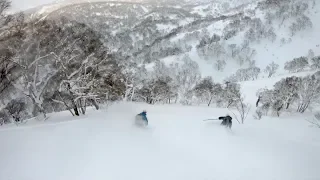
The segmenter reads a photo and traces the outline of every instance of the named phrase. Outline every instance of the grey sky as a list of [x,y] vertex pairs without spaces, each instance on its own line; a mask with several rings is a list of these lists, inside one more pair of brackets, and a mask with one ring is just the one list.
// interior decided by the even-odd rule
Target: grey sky
[[28,9],[41,5],[50,3],[56,1],[54,0],[11,0],[12,2],[12,9],[10,10],[15,11],[19,11]]

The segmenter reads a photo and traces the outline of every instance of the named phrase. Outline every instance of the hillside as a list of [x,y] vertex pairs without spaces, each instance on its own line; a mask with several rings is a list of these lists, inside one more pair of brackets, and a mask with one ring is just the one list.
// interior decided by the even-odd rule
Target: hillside
[[[104,36],[106,45],[112,50],[117,58],[129,60],[139,64],[143,63],[151,67],[154,61],[161,60],[168,64],[177,62],[186,55],[198,63],[203,76],[213,76],[214,80],[220,82],[240,68],[244,68],[253,65],[263,69],[273,61],[279,64],[282,70],[284,63],[297,57],[304,56],[311,50],[317,55],[320,53],[318,32],[320,28],[318,23],[320,6],[316,1],[310,0],[307,1],[279,1],[279,4],[273,5],[271,1],[243,1],[239,2],[211,1],[192,1],[164,3],[160,1],[156,4],[148,1],[134,2],[122,2],[90,1],[89,3],[82,1],[75,4],[71,1],[63,1],[62,5],[53,5],[43,8],[36,13],[49,18],[57,18],[64,16],[88,25]],[[290,24],[304,17],[307,17],[311,24],[299,24],[299,29],[295,30],[294,35],[290,32]],[[220,39],[214,44],[203,39],[210,38],[215,34]],[[281,13],[281,8],[289,8],[286,13]],[[199,47],[201,40],[204,44]],[[245,46],[244,50],[241,46]]]
[[[21,13],[10,14],[10,1],[0,0],[0,179],[7,180],[136,180],[319,180],[320,151],[320,34],[319,16],[320,2],[313,0],[160,0],[130,0],[126,1],[88,0],[63,0],[33,8]],[[134,122],[140,120],[146,126],[137,126]]]
[[[2,16],[4,25],[0,33],[1,49],[5,54],[1,68],[1,85],[0,94],[1,100],[0,113],[10,117],[9,109],[15,111],[15,104],[21,104],[22,108],[21,117],[14,116],[13,119],[26,119],[49,113],[67,110],[75,117],[85,113],[87,106],[93,106],[98,110],[100,104],[119,101],[145,102],[149,104],[162,104],[205,105],[217,107],[237,108],[239,102],[260,108],[270,109],[279,116],[280,111],[290,112],[312,110],[312,106],[317,106],[318,101],[319,77],[315,74],[320,68],[320,51],[318,32],[320,28],[318,23],[320,4],[313,0],[289,0],[229,1],[218,0],[214,1],[200,0],[198,1],[107,1],[61,1],[29,10],[23,15]],[[252,86],[250,93],[244,92],[245,86]],[[259,97],[263,98],[262,105],[255,101]],[[268,110],[265,115],[270,115]]]

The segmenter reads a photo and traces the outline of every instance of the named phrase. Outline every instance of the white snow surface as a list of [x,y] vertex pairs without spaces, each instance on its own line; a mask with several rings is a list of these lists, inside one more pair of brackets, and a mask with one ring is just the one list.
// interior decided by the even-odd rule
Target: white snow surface
[[[312,127],[304,120],[305,116],[284,116],[280,119],[271,117],[260,120],[253,120],[250,115],[247,121],[242,126],[234,121],[233,130],[230,131],[219,125],[219,121],[204,122],[203,119],[214,118],[228,113],[228,109],[220,109],[209,107],[198,107],[171,105],[159,105],[151,106],[144,104],[119,103],[112,106],[107,110],[89,110],[87,115],[78,118],[72,117],[66,112],[51,114],[46,122],[32,121],[18,127],[11,126],[1,127],[0,132],[0,142],[1,146],[0,155],[0,180],[7,180],[120,180],[136,179],[141,180],[200,180],[320,180],[320,173],[318,168],[320,164],[320,130]],[[144,109],[148,109],[149,127],[145,128],[134,127],[134,116]]]

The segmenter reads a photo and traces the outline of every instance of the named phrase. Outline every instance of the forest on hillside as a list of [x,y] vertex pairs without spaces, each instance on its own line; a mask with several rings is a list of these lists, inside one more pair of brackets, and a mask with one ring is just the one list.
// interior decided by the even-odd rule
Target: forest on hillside
[[[291,42],[290,38],[280,38],[274,25],[284,26],[289,29],[289,36],[293,38],[296,33],[314,27],[306,12],[315,5],[315,1],[308,2],[283,0],[279,1],[269,0],[259,2],[255,10],[268,11],[263,19],[250,17],[246,14],[238,13],[232,15],[215,17],[211,15],[205,17],[195,16],[188,12],[181,13],[179,18],[166,17],[164,13],[177,13],[176,8],[166,10],[159,8],[154,13],[164,12],[158,19],[149,16],[133,25],[134,29],[124,28],[113,34],[102,30],[107,27],[96,24],[89,24],[64,16],[52,18],[30,18],[28,14],[21,13],[13,14],[6,13],[11,3],[6,0],[0,0],[0,53],[0,123],[20,123],[29,118],[36,117],[40,119],[45,119],[48,113],[64,111],[69,111],[72,116],[80,116],[86,113],[86,108],[91,106],[97,109],[102,105],[118,101],[123,101],[145,102],[149,104],[166,103],[179,103],[185,105],[198,105],[203,104],[233,109],[239,113],[239,122],[244,120],[250,107],[245,101],[239,82],[257,79],[262,73],[271,78],[279,69],[279,65],[274,61],[263,70],[256,66],[256,50],[252,47],[252,43],[258,43],[263,40],[267,40],[271,42],[280,41],[283,45]],[[312,105],[320,102],[320,72],[304,77],[288,77],[276,83],[273,89],[263,89],[257,93],[257,113],[265,115],[274,113],[280,117],[281,111],[294,107],[298,112],[303,113]],[[234,74],[226,78],[224,82],[215,82],[213,77],[203,77],[197,62],[186,54],[195,48],[199,57],[214,64],[213,70],[224,71],[227,64],[232,61],[239,65],[239,70]],[[320,58],[311,49],[306,56],[296,57],[286,63],[284,69],[289,72],[318,71],[320,67]],[[222,20],[228,20],[222,34],[213,33],[204,28],[200,28]],[[179,19],[191,18],[190,23],[167,30],[158,31],[157,24],[165,23],[178,24]],[[168,65],[160,60],[164,57],[179,55],[177,61]],[[228,43],[230,39],[240,34],[245,34],[240,44]],[[146,68],[149,63],[154,63],[151,71]],[[173,41],[182,34],[183,38]]]

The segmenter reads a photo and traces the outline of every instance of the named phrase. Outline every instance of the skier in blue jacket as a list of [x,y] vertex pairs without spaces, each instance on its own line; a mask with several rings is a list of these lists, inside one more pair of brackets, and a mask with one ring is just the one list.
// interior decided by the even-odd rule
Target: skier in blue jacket
[[142,110],[144,111],[137,115],[138,116],[141,118],[141,121],[142,119],[145,123],[145,125],[148,125],[148,120],[146,114],[147,116],[147,114],[146,110]]

